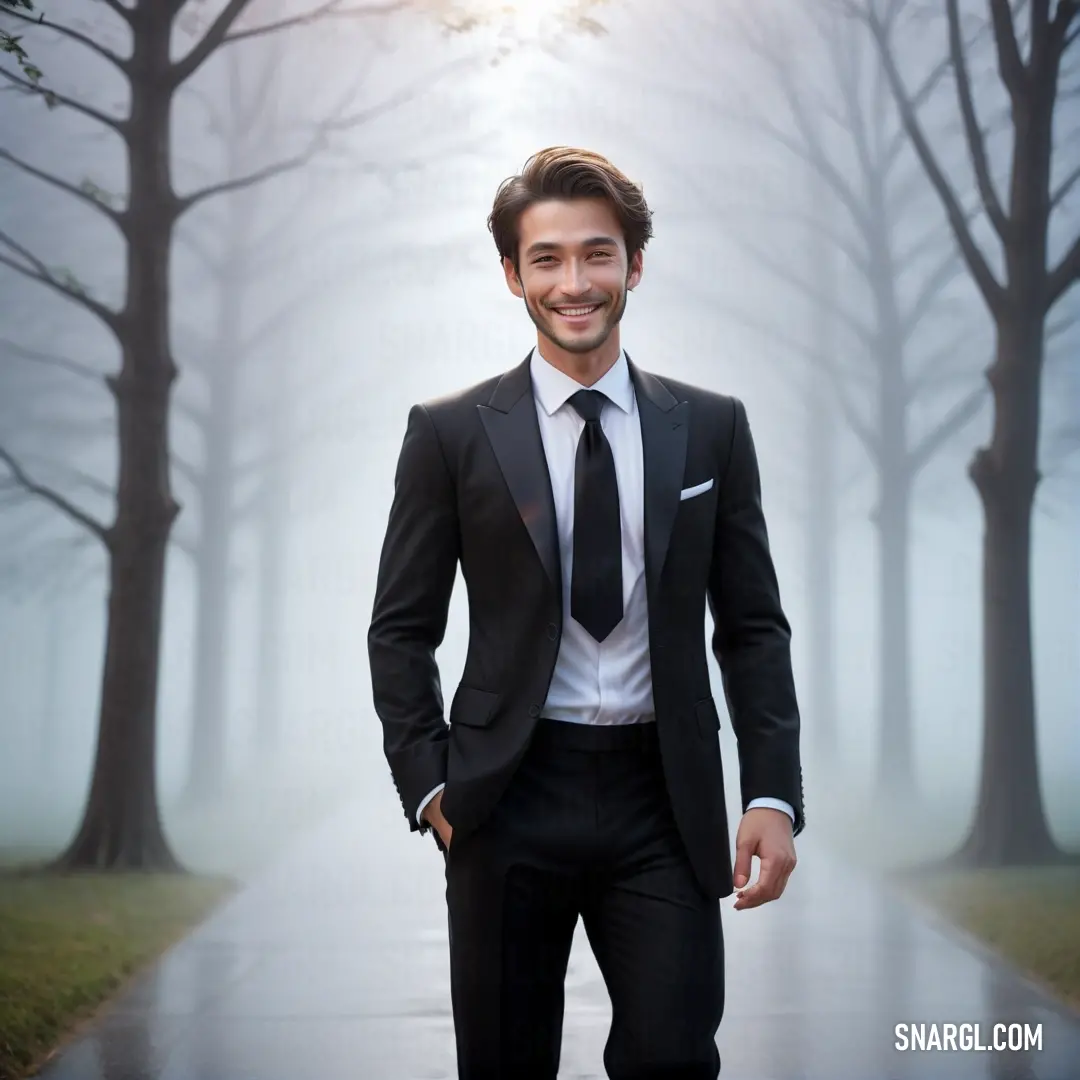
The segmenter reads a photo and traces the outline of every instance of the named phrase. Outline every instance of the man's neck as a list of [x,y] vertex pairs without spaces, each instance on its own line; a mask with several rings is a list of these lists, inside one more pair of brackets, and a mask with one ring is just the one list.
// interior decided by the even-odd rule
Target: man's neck
[[604,376],[617,362],[621,354],[621,347],[617,330],[597,349],[583,354],[572,353],[560,348],[543,336],[538,335],[537,350],[542,359],[583,386],[592,386]]

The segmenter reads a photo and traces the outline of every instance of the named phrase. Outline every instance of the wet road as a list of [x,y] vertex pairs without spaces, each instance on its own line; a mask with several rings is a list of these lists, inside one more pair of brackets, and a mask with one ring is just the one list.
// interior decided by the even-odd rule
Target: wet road
[[[354,805],[318,829],[166,956],[40,1074],[50,1080],[432,1080],[455,1077],[441,859],[433,844],[406,835],[393,807],[376,814]],[[782,902],[753,912],[734,912],[725,900],[728,1003],[719,1038],[725,1079],[756,1080],[1075,1080],[1080,1074],[1080,1019],[847,870],[833,866],[807,839],[800,842],[800,865]],[[606,994],[580,927],[569,970],[562,1080],[603,1079],[601,1053],[609,1016]],[[995,1022],[1042,1025],[1042,1048],[1020,1052],[896,1051],[894,1025],[980,1022],[985,1043]]]

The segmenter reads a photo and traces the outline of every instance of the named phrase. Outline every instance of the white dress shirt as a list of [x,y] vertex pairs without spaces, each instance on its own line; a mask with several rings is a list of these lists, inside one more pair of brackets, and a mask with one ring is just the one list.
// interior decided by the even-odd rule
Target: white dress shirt
[[[591,387],[607,396],[599,422],[612,449],[619,494],[622,542],[623,619],[603,642],[598,642],[570,615],[573,547],[575,468],[577,447],[585,422],[568,399],[584,387],[542,358],[538,349],[533,349],[530,366],[540,432],[552,487],[562,566],[563,626],[559,651],[542,716],[570,723],[613,725],[655,721],[652,690],[645,573],[643,449],[636,397],[625,354]],[[752,800],[747,807],[766,806],[785,811],[794,820],[794,808],[780,799],[760,798]],[[417,821],[430,800],[444,786],[440,784],[423,800],[417,812]]]

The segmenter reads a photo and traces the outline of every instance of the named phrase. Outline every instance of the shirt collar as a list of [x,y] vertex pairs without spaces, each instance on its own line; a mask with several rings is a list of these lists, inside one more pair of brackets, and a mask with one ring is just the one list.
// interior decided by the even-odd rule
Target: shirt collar
[[[538,349],[534,347],[530,361],[530,371],[535,396],[549,416],[564,405],[574,393],[585,388],[573,378],[556,368],[543,358]],[[625,352],[621,350],[616,363],[590,388],[601,392],[614,404],[628,414],[633,412],[635,401],[633,385]]]

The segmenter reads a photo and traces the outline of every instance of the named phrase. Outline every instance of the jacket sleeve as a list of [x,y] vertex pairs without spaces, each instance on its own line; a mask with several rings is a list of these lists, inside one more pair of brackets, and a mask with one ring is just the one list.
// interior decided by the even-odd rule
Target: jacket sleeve
[[783,611],[762,508],[759,465],[743,402],[732,398],[734,410],[729,458],[720,488],[708,596],[714,623],[713,649],[721,671],[730,719],[738,744],[743,809],[756,798],[784,800],[794,809],[794,833],[803,830],[803,789],[799,747],[800,721],[790,654],[791,629]]
[[448,728],[435,652],[443,641],[459,555],[459,534],[454,486],[432,418],[422,405],[412,407],[395,474],[394,493],[380,558],[373,610],[368,636],[368,651],[374,706],[383,728],[384,751],[411,830],[426,832],[429,827],[415,816],[423,799],[446,779]]

